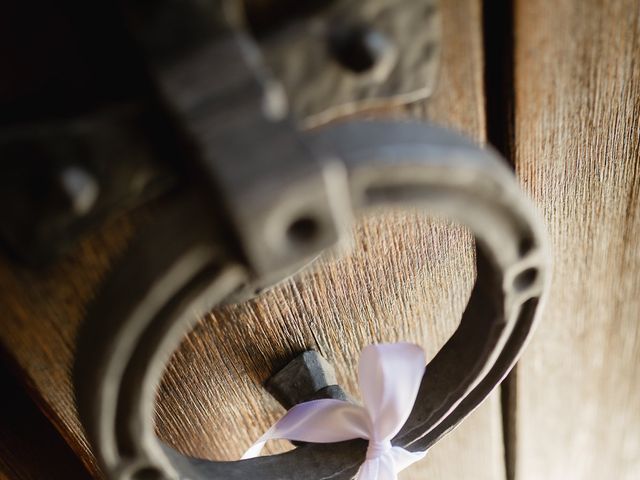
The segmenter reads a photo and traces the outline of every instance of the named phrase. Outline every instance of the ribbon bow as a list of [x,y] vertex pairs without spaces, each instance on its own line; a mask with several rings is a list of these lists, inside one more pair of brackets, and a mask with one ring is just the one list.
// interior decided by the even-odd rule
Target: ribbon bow
[[359,362],[358,380],[364,406],[333,399],[321,399],[295,405],[259,439],[247,451],[242,458],[252,458],[259,455],[266,442],[271,439],[278,439],[322,443],[329,443],[361,438],[369,441],[365,462],[361,466],[356,476],[356,480],[396,480],[398,472],[424,457],[427,452],[411,452],[391,444],[391,440],[400,430],[406,421],[414,405],[425,367],[425,353],[419,346],[407,343],[369,345],[363,349]]

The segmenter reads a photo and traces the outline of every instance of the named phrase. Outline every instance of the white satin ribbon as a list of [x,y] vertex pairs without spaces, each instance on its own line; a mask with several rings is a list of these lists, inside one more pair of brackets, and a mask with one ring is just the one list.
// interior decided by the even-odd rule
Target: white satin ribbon
[[284,439],[320,443],[329,443],[361,438],[369,441],[365,462],[361,466],[356,476],[356,480],[396,480],[398,472],[424,457],[427,452],[410,452],[400,447],[391,445],[391,440],[400,430],[406,421],[414,405],[425,367],[425,353],[419,346],[407,343],[369,345],[363,349],[359,362],[358,380],[364,406],[333,399],[321,399],[295,405],[244,453],[243,459],[257,457],[269,439]]

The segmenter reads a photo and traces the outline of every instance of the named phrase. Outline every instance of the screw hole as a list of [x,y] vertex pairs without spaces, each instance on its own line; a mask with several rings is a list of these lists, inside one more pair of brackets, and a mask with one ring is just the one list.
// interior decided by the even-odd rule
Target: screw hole
[[316,220],[310,217],[300,217],[290,224],[287,230],[287,237],[291,243],[301,245],[313,241],[319,233],[319,226]]
[[334,58],[342,67],[355,73],[363,73],[373,68],[377,60],[377,52],[374,47],[372,40],[376,33],[363,26],[339,29],[333,32],[329,38],[329,48],[330,52]]
[[514,280],[514,287],[520,291],[522,291],[530,287],[534,283],[536,279],[538,274],[538,270],[534,268],[528,268],[521,272],[516,276]]
[[521,257],[522,257],[526,256],[533,247],[534,246],[532,238],[527,236],[521,239],[518,246],[518,252],[520,256]]
[[130,480],[164,480],[165,478],[163,474],[155,468],[151,467],[143,467],[131,473]]

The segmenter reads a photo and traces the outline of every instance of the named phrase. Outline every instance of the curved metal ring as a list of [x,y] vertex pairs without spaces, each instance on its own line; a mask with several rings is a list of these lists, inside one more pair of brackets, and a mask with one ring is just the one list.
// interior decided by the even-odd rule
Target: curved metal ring
[[[458,329],[427,367],[412,415],[392,443],[414,451],[424,451],[471,412],[511,369],[532,329],[536,312],[548,281],[548,258],[542,228],[529,204],[521,194],[512,174],[495,153],[475,146],[462,137],[442,129],[414,123],[356,122],[329,127],[308,135],[312,147],[338,158],[346,167],[354,209],[393,204],[422,205],[431,213],[443,214],[470,227],[476,237],[477,280]],[[75,378],[79,413],[100,462],[110,479],[133,480],[153,478],[212,479],[350,479],[364,458],[367,443],[357,440],[335,444],[306,444],[287,453],[234,462],[215,462],[185,457],[154,437],[153,414],[155,392],[167,359],[195,318],[194,307],[203,311],[222,301],[249,278],[242,266],[217,245],[222,245],[212,229],[198,228],[184,206],[169,214],[132,248],[121,269],[114,273],[94,304],[81,335],[76,361]]]

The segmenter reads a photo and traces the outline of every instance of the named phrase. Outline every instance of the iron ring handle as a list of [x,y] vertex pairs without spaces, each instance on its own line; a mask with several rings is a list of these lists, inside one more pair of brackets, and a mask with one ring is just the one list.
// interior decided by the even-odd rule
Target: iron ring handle
[[[393,443],[414,451],[424,451],[469,414],[510,370],[531,332],[548,279],[548,259],[542,228],[507,167],[494,152],[478,148],[459,135],[439,128],[414,123],[354,122],[324,128],[306,136],[312,148],[338,158],[346,170],[352,203],[356,210],[390,204],[422,205],[431,213],[440,213],[468,225],[476,237],[477,280],[458,329],[427,367],[413,412]],[[119,269],[112,274],[90,311],[79,339],[74,375],[79,414],[99,461],[110,479],[126,480],[165,478],[198,479],[296,479],[300,478],[351,479],[365,456],[366,442],[358,440],[336,444],[308,444],[282,454],[235,462],[217,462],[185,457],[154,437],[153,414],[155,392],[167,359],[196,318],[193,310],[205,311],[229,296],[248,279],[248,271],[224,246],[215,229],[193,219],[202,217],[191,200],[178,205],[137,240]]]

